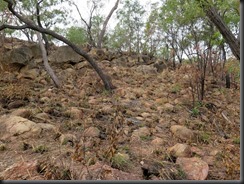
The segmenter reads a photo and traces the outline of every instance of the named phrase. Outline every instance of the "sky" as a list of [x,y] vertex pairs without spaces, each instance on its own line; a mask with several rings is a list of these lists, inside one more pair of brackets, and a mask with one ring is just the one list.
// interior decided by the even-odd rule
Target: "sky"
[[[73,0],[78,6],[83,17],[86,21],[89,17],[89,10],[87,6],[86,0]],[[115,4],[116,0],[100,0],[102,1],[106,4],[105,5],[103,9],[103,10],[107,10],[105,11],[100,12],[106,17],[112,8]],[[159,2],[159,0],[139,0],[140,4],[144,6],[146,10],[146,11],[150,11],[150,8],[149,3]],[[109,21],[109,27],[114,27],[116,24],[116,13],[114,12],[110,20]],[[77,26],[80,25],[79,15],[76,9],[74,8],[72,8],[72,14],[71,12],[72,17],[78,20],[79,22]],[[117,10],[122,7],[122,6],[121,2],[120,2]]]

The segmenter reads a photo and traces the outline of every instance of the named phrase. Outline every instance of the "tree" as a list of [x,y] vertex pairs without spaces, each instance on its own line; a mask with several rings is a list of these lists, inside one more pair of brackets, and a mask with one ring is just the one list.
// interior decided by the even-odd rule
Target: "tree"
[[125,46],[127,50],[127,51],[132,52],[140,53],[141,49],[142,33],[142,28],[144,24],[143,17],[146,11],[145,10],[140,4],[138,0],[134,0],[132,1],[126,0],[124,3],[123,7],[118,11],[117,16],[119,22],[116,27],[116,31],[117,29],[120,33],[123,33],[123,39],[125,42]]
[[86,38],[86,33],[84,29],[81,27],[75,27],[73,26],[69,28],[68,29],[66,33],[66,36],[68,40],[76,44],[83,44],[87,42],[88,40],[87,36]]
[[114,6],[110,11],[107,17],[106,16],[106,20],[104,21],[102,30],[101,30],[98,38],[98,42],[97,44],[98,48],[101,48],[102,46],[102,44],[105,33],[107,25],[113,13],[117,8],[119,3],[119,0],[117,0]]
[[196,0],[199,2],[199,6],[203,9],[206,14],[206,16],[210,19],[220,32],[226,41],[229,45],[234,56],[239,60],[240,60],[240,43],[238,39],[236,38],[235,37],[220,15],[219,15],[218,11],[214,5],[210,1],[206,0]]
[[64,37],[53,31],[39,26],[33,22],[34,21],[28,19],[27,17],[20,14],[14,9],[15,5],[15,3],[11,0],[3,0],[8,3],[8,8],[13,15],[17,18],[18,18],[21,23],[22,21],[22,25],[18,26],[13,25],[3,24],[0,26],[0,31],[6,29],[6,28],[18,30],[27,29],[27,28],[30,29],[37,31],[43,34],[47,34],[65,43],[71,47],[74,51],[85,58],[91,65],[95,70],[102,80],[106,89],[110,91],[115,88],[112,83],[111,79],[108,75],[104,74],[102,70],[100,68],[92,58],[92,57],[81,49]]

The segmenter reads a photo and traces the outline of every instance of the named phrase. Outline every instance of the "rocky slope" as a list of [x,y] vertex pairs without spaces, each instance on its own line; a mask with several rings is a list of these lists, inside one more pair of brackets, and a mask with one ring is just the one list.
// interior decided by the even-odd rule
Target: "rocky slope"
[[[21,58],[10,53],[14,50],[6,43],[2,53],[2,67],[0,81],[0,179],[5,180],[18,180],[22,179],[31,180],[65,179],[80,180],[208,180],[240,180],[240,91],[236,89],[226,89],[222,83],[214,83],[212,77],[208,76],[206,82],[206,97],[201,106],[192,109],[192,96],[189,84],[191,71],[188,65],[183,65],[178,69],[172,70],[162,65],[160,71],[146,58],[139,58],[140,65],[137,57],[123,54],[119,55],[107,51],[93,50],[89,52],[98,62],[100,67],[110,75],[116,88],[112,93],[107,92],[103,87],[101,80],[87,62],[76,56],[71,56],[72,52],[64,54],[67,49],[63,48],[58,53],[59,47],[50,55],[50,63],[63,84],[63,88],[57,89],[43,68],[37,53],[27,51],[30,47],[23,51],[26,55]],[[10,61],[9,57],[12,57],[11,62],[6,65],[6,60]],[[24,47],[21,43],[18,49]]]

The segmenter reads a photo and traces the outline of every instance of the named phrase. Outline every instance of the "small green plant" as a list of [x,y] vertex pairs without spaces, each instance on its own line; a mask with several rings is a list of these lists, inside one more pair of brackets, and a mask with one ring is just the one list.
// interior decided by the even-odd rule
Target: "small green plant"
[[180,167],[178,170],[177,168],[176,178],[180,180],[184,180],[188,177],[186,177],[186,174]]
[[171,93],[177,93],[181,90],[181,86],[178,84],[176,84],[172,86],[171,89]]
[[202,132],[199,136],[199,141],[203,142],[204,143],[209,144],[210,140],[210,134],[206,132]]
[[0,144],[0,151],[5,151],[6,149],[6,145],[4,144]]
[[44,145],[39,145],[35,147],[33,147],[33,151],[36,153],[39,153],[43,154],[43,153],[48,151],[48,148]]
[[240,138],[238,137],[236,138],[234,138],[233,141],[234,144],[240,144]]
[[122,169],[122,170],[126,168],[128,168],[128,167],[130,164],[129,156],[126,154],[124,154],[118,153],[114,155],[111,160],[112,164],[113,167],[118,169]]
[[152,140],[152,137],[150,136],[146,136],[142,135],[144,136],[140,136],[140,139],[144,141],[148,141]]
[[198,108],[196,107],[194,107],[191,111],[191,116],[196,117],[201,114],[200,113],[200,112]]

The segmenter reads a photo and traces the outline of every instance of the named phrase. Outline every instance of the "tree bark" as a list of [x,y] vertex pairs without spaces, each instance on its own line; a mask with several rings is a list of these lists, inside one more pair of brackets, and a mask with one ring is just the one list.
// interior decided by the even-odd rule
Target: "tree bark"
[[97,73],[104,83],[105,89],[110,91],[113,89],[115,89],[115,87],[112,83],[111,78],[107,75],[103,73],[103,72],[93,59],[91,56],[64,37],[60,35],[53,31],[43,28],[40,27],[32,22],[32,21],[16,12],[13,7],[14,3],[10,0],[3,0],[8,3],[8,8],[13,14],[14,15],[26,25],[20,26],[2,25],[0,26],[0,30],[4,28],[15,28],[13,29],[27,28],[43,33],[50,35],[59,40],[65,43],[71,47],[74,51],[85,58],[91,65]]
[[50,66],[48,62],[47,53],[47,52],[43,43],[42,40],[41,34],[38,32],[36,32],[38,39],[42,54],[42,55],[44,66],[46,70],[52,79],[55,85],[59,88],[61,85],[61,84],[54,72]]
[[236,37],[235,39],[235,37],[230,30],[221,17],[218,13],[217,9],[211,5],[205,0],[204,1],[198,0],[199,3],[200,1],[200,6],[202,7],[205,12],[207,16],[213,23],[217,28],[222,35],[228,45],[229,45],[232,52],[235,57],[239,60],[240,60],[240,43]]
[[103,47],[102,46],[102,44],[104,36],[108,22],[110,19],[114,11],[118,8],[119,0],[117,0],[114,6],[111,10],[103,24],[103,27],[99,35],[97,46],[99,48]]

